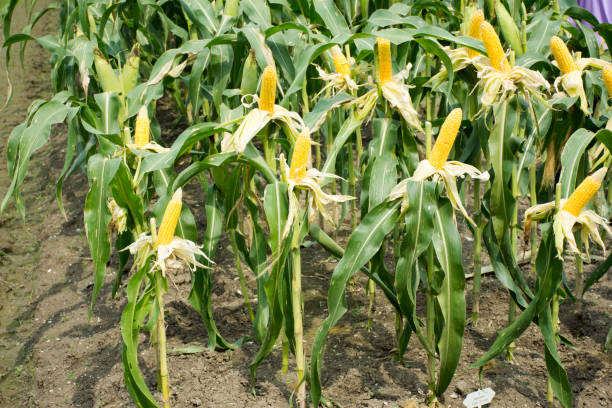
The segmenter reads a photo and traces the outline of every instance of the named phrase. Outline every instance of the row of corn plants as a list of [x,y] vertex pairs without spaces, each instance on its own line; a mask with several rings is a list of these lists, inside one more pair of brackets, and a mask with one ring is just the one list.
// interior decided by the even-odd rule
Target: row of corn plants
[[[559,343],[571,344],[559,332],[559,304],[565,300],[580,303],[585,291],[603,277],[612,262],[605,254],[611,193],[606,175],[612,146],[612,66],[606,44],[612,44],[612,30],[571,0],[402,1],[326,0],[171,2],[67,0],[31,14],[31,23],[17,34],[11,31],[12,15],[20,0],[1,3],[7,61],[30,41],[36,41],[51,54],[53,98],[33,101],[25,120],[8,137],[7,159],[11,184],[0,206],[1,214],[12,200],[23,218],[26,206],[20,194],[32,155],[52,137],[52,126],[63,122],[66,136],[65,160],[57,184],[57,201],[63,212],[62,186],[74,172],[85,171],[90,186],[84,205],[84,222],[93,262],[93,290],[89,315],[104,281],[113,246],[120,260],[112,295],[123,294],[127,301],[120,320],[126,386],[138,407],[159,406],[138,366],[139,332],[150,331],[156,358],[161,405],[170,406],[163,296],[174,273],[188,267],[191,278],[189,301],[205,323],[210,350],[239,348],[244,339],[224,339],[213,318],[212,279],[216,247],[224,234],[229,240],[258,351],[249,366],[254,385],[259,364],[280,344],[284,372],[294,357],[296,370],[295,402],[301,407],[326,403],[321,385],[325,344],[331,329],[347,311],[346,290],[356,272],[365,273],[370,330],[376,302],[389,302],[394,310],[396,355],[400,364],[413,334],[427,354],[428,401],[434,405],[450,384],[460,359],[465,326],[481,322],[479,301],[484,249],[496,278],[509,291],[508,322],[487,352],[471,366],[476,370],[495,357],[513,358],[515,340],[533,323],[541,330],[549,379],[548,400],[572,406],[571,387],[557,350]],[[329,281],[326,315],[311,345],[304,339],[301,247],[308,236],[339,261]],[[57,34],[34,38],[30,31],[46,12],[56,12],[61,24]],[[191,209],[181,200],[186,187],[201,191],[192,198],[205,207],[206,226],[198,229]],[[177,115],[173,122],[157,116],[157,105],[162,99],[171,103]],[[465,265],[469,265],[473,283],[471,316],[467,317]],[[462,234],[473,242],[473,258],[463,259]],[[590,239],[603,248],[604,257],[589,254]],[[583,266],[596,258],[600,265],[587,277]],[[345,248],[339,244],[343,225],[351,230]],[[566,263],[576,269],[575,282],[567,280]],[[422,298],[426,304],[424,317],[416,312]],[[161,136],[170,133],[174,137],[165,144]],[[248,284],[255,282],[255,302]]]

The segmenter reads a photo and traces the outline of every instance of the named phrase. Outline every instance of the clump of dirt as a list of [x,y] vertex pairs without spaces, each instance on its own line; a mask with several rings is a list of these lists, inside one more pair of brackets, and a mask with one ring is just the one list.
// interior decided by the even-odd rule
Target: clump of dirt
[[[28,219],[23,223],[12,206],[0,221],[0,406],[15,407],[129,407],[133,405],[123,383],[121,356],[120,315],[125,302],[122,289],[115,300],[110,296],[117,263],[115,258],[111,262],[90,322],[87,317],[92,285],[92,265],[83,228],[83,205],[88,186],[83,173],[73,174],[64,190],[67,219],[63,217],[54,201],[54,182],[61,168],[66,129],[55,129],[50,142],[35,155],[23,193]],[[173,407],[288,407],[295,379],[291,365],[288,374],[281,373],[281,350],[276,348],[258,369],[253,395],[248,367],[259,346],[251,338],[251,325],[243,301],[228,239],[224,236],[220,243],[213,272],[215,320],[228,341],[247,337],[242,347],[230,352],[205,350],[188,355],[172,351],[192,346],[206,346],[205,326],[187,301],[190,275],[186,272],[173,276],[166,300],[170,379]],[[323,364],[323,392],[327,401],[339,407],[419,407],[427,391],[426,356],[418,341],[412,338],[402,364],[393,359],[395,315],[379,290],[373,329],[367,331],[366,277],[358,275],[348,293],[349,310],[329,337]],[[463,352],[457,373],[444,396],[443,406],[461,407],[464,396],[480,387],[492,387],[497,393],[493,406],[530,407],[546,405],[546,373],[541,335],[533,324],[516,343],[513,362],[497,358],[484,367],[481,385],[476,371],[468,367],[490,347],[497,331],[507,326],[508,292],[491,276],[482,281],[481,315],[478,324],[466,327]],[[570,301],[561,305],[561,332],[575,347],[560,346],[560,354],[572,384],[575,405],[582,408],[612,405],[612,361],[600,350],[611,322],[612,282],[607,278],[587,292],[582,310]],[[0,118],[3,154],[10,129],[23,120],[25,110],[32,98],[49,97],[47,56],[36,43],[26,48],[26,67],[11,66],[16,97]],[[305,329],[307,351],[326,312],[326,294],[330,277],[336,264],[317,244],[304,249],[303,282],[305,306]],[[140,364],[150,389],[156,388],[155,358],[146,334],[141,335]],[[203,193],[196,182],[186,187],[185,201],[192,209],[201,228],[205,222]],[[50,13],[40,21],[35,35],[55,32],[57,15]],[[157,111],[162,127],[171,125],[177,116],[165,117],[169,110],[167,102]],[[4,160],[0,160],[0,196],[10,184]],[[255,280],[252,274],[247,281],[252,300],[256,297]],[[468,316],[471,302],[471,281],[467,281]],[[339,233],[344,245],[350,231],[346,228]],[[571,283],[574,271],[568,261],[566,273]],[[472,244],[466,237],[463,242],[467,254]],[[585,272],[590,273],[595,265],[586,265]],[[14,17],[25,22],[23,13]]]

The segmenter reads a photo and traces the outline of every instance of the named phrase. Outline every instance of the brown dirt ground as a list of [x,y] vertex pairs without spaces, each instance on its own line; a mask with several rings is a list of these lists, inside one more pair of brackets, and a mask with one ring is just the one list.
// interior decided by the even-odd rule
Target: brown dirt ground
[[[36,153],[23,192],[28,215],[24,224],[12,206],[0,221],[0,407],[133,407],[123,383],[119,323],[124,300],[123,293],[111,300],[110,291],[116,271],[117,259],[112,259],[90,323],[86,316],[90,299],[92,266],[84,233],[82,212],[88,182],[82,172],[72,176],[64,191],[67,219],[61,215],[54,197],[54,184],[63,163],[64,129],[58,126],[49,144]],[[348,295],[349,310],[328,340],[323,368],[324,396],[338,407],[418,407],[426,391],[425,352],[412,338],[403,366],[392,359],[394,316],[382,293],[377,292],[377,307],[373,330],[365,330],[367,302],[363,289],[367,280],[359,275]],[[172,405],[176,407],[287,407],[294,376],[280,372],[281,354],[278,348],[261,364],[256,385],[257,396],[251,395],[248,365],[257,350],[257,343],[250,341],[231,353],[206,350],[192,355],[169,354]],[[607,277],[586,294],[583,312],[570,302],[561,305],[561,333],[574,343],[575,349],[560,345],[560,354],[572,384],[575,405],[579,407],[612,406],[611,357],[600,350],[611,322],[612,282]],[[485,367],[481,385],[496,390],[493,407],[534,407],[546,405],[546,371],[543,356],[543,340],[534,325],[517,342],[513,363],[498,358]],[[498,282],[490,275],[483,280],[479,326],[466,328],[461,363],[443,401],[443,406],[460,407],[464,395],[478,388],[478,373],[468,366],[485,352],[507,320],[508,295]],[[10,66],[16,94],[11,105],[0,115],[0,152],[3,156],[10,129],[22,121],[31,99],[50,96],[48,57],[36,43],[28,45],[24,69],[15,64]],[[249,318],[243,305],[229,243],[225,236],[219,245],[214,272],[214,316],[224,336],[231,340],[250,334]],[[206,343],[204,325],[188,303],[189,274],[176,275],[167,297],[168,350]],[[325,315],[327,283],[336,263],[317,245],[303,250],[306,342],[310,345],[318,324]],[[151,388],[155,389],[154,355],[143,334],[140,365]],[[185,199],[203,226],[203,198],[198,186],[189,185]],[[51,33],[56,29],[56,16],[50,14],[41,21],[35,35]],[[0,159],[0,197],[9,185],[5,161]],[[253,275],[248,278],[251,298],[256,297]],[[341,243],[345,243],[349,230],[340,231]],[[470,241],[463,242],[469,260]],[[465,291],[472,293],[470,280]],[[571,282],[574,271],[567,270]],[[585,267],[587,274],[595,265]],[[468,294],[468,312],[472,302]]]

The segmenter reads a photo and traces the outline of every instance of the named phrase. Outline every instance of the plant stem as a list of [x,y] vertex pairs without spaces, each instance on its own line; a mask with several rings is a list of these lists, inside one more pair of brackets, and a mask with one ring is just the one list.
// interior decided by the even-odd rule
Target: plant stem
[[[512,170],[511,183],[512,194],[516,204],[513,209],[511,224],[511,234],[512,256],[517,260],[518,248],[518,203],[519,193],[518,180],[517,167],[515,163]],[[508,324],[510,324],[515,320],[516,310],[516,305],[514,299],[509,295]],[[513,354],[515,347],[515,343],[514,341],[509,344],[507,351],[507,357],[508,361],[513,361]]]
[[356,155],[357,163],[359,170],[360,173],[363,173],[365,169],[365,163],[361,166],[360,167],[361,159],[361,158],[364,152],[363,147],[363,143],[361,130],[361,126],[356,129]]
[[[348,168],[349,176],[349,180],[350,195],[356,198],[356,183],[357,181],[355,173],[355,168],[353,148],[353,143],[348,143],[347,147],[349,154],[348,161],[349,159],[349,170]],[[357,200],[351,200],[352,225],[353,231],[357,226]]]
[[282,372],[286,375],[288,371],[289,357],[289,344],[287,336],[284,325],[283,326],[281,331],[282,349]]
[[[427,278],[428,284],[426,314],[426,321],[427,341],[432,350],[435,350],[435,297],[433,288],[434,272],[434,257],[433,246],[430,244],[427,251]],[[428,372],[428,382],[429,388],[435,396],[435,355],[428,353],[428,362],[427,366]]]
[[159,360],[159,377],[161,385],[161,390],[163,398],[163,408],[170,408],[169,399],[168,374],[166,352],[166,339],[164,313],[163,292],[163,279],[161,271],[156,272],[156,282],[155,287],[158,306],[157,333]]
[[[584,285],[583,266],[583,262],[582,258],[579,253],[575,255],[576,272],[575,289],[578,306],[580,308],[582,304],[583,290]],[[576,239],[576,243],[578,248],[580,249],[582,245],[582,242],[580,234],[577,234]]]
[[[531,240],[531,273],[535,273],[535,267],[537,248],[537,221],[532,221],[530,242]],[[536,163],[534,159],[534,162],[530,168],[529,172],[530,192],[530,202],[531,206],[537,205],[536,180]]]
[[274,148],[273,144],[269,141],[270,133],[270,126],[269,124],[264,127],[262,136],[262,140],[265,158],[266,162],[271,169],[276,173],[276,164],[274,158]]
[[[473,272],[474,276],[473,285],[473,295],[472,319],[473,324],[477,321],[479,313],[479,296],[481,284],[482,256],[482,229],[481,198],[481,181],[478,179],[474,179],[474,219],[476,226],[474,237],[473,264]],[[481,154],[480,150],[476,158],[476,167],[480,170]]]
[[250,301],[245,280],[242,268],[237,244],[235,234],[235,230],[230,231],[230,232],[230,237],[232,246],[232,250],[234,253],[234,258],[238,274],[242,292],[245,304],[248,310],[249,315],[252,323],[256,322],[253,310]]
[[373,320],[375,309],[375,283],[373,279],[369,278],[367,283],[367,287],[366,289],[368,297],[368,319],[366,328],[369,331],[373,328]]
[[[294,323],[294,333],[296,361],[298,387],[297,394],[297,403],[299,408],[305,408],[306,404],[305,384],[304,380],[305,364],[303,337],[302,307],[301,288],[301,260],[299,242],[298,245],[292,249],[293,274],[292,283],[292,308]],[[294,234],[299,234],[299,228],[294,230]]]
[[[559,312],[559,297],[557,293],[554,293],[552,300],[552,309],[551,314],[553,329],[553,336],[556,344],[557,342],[557,338],[559,330],[559,318],[558,320]],[[551,380],[549,375],[548,379],[547,390],[547,399],[551,407],[553,406],[554,398],[554,393],[553,393]]]

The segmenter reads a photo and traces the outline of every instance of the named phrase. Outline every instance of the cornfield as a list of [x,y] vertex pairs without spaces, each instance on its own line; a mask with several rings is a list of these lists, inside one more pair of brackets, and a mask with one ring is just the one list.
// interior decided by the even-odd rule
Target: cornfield
[[[258,394],[259,365],[272,363],[293,380],[285,384],[288,407],[341,407],[325,394],[326,344],[350,309],[347,291],[363,299],[365,317],[359,329],[376,332],[381,309],[395,322],[390,357],[400,367],[410,355],[424,355],[423,364],[409,369],[426,373],[427,382],[417,404],[447,406],[468,330],[488,325],[485,280],[495,281],[507,295],[507,322],[477,359],[469,362],[469,373],[481,383],[483,372],[496,361],[515,361],[517,342],[529,329],[537,329],[541,348],[529,351],[543,356],[548,383],[538,403],[570,407],[577,402],[563,357],[574,345],[564,336],[559,307],[565,303],[583,312],[590,307],[584,295],[601,282],[612,263],[609,253],[612,180],[606,175],[612,162],[612,27],[571,0],[366,0],[64,1],[35,9],[36,2],[0,1],[6,63],[20,56],[30,41],[39,43],[50,55],[52,98],[33,100],[22,123],[11,130],[5,145],[10,184],[0,204],[0,215],[15,211],[27,221],[23,190],[34,154],[60,129],[65,142],[60,176],[56,183],[56,202],[65,217],[63,187],[84,172],[88,190],[81,208],[93,275],[88,313],[91,319],[103,298],[97,298],[105,281],[112,280],[112,296],[125,302],[117,326],[125,388],[138,407],[184,406],[175,394],[167,340],[169,314],[165,297],[180,272],[190,275],[188,302],[206,327],[199,352],[230,353],[250,342],[257,347],[249,366],[249,391]],[[229,274],[236,269],[241,310],[247,317],[250,334],[230,339],[216,319],[215,274]],[[322,308],[310,308],[302,282],[312,264],[303,251],[312,246],[335,262],[333,271],[323,277],[326,294]],[[58,16],[60,28],[55,35],[35,37],[31,29],[48,11]],[[144,373],[142,351],[153,349],[156,380]],[[12,19],[18,6],[28,11],[29,24],[19,33]],[[227,244],[233,263],[219,261],[218,252]],[[605,352],[612,348],[612,326],[600,348]],[[318,315],[313,336],[305,329],[314,313]],[[204,208],[205,222],[196,222],[196,207]],[[172,120],[164,117],[161,106],[171,106]],[[10,74],[6,104],[13,98]],[[490,406],[506,406],[494,399]]]

